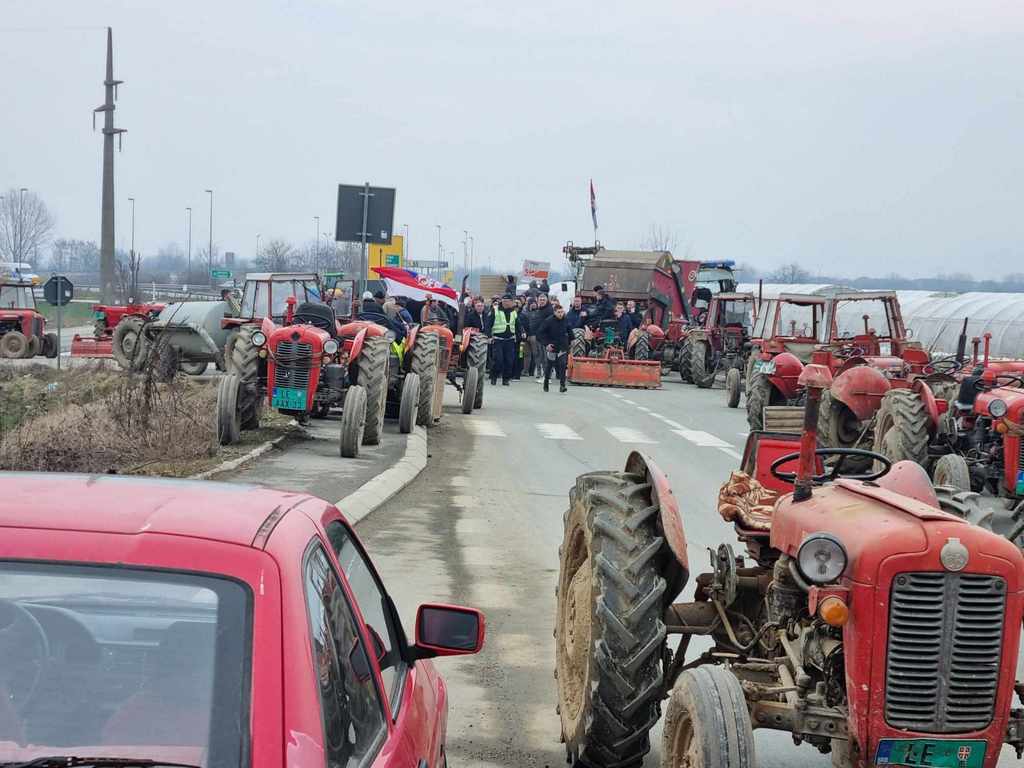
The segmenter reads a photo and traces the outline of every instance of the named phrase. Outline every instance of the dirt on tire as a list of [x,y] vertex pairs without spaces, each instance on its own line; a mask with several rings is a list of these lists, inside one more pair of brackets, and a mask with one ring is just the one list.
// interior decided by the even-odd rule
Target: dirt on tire
[[691,346],[690,365],[691,381],[700,388],[710,388],[714,383],[716,376],[715,368],[708,369],[709,358],[712,354],[710,344],[706,341],[697,341]]
[[382,433],[387,399],[388,379],[388,371],[390,356],[390,343],[386,336],[368,337],[365,340],[357,362],[357,381],[366,391],[366,418],[363,435],[363,445],[379,445]]
[[112,353],[115,360],[122,369],[130,371],[139,371],[146,364],[148,343],[142,333],[145,322],[141,317],[130,316],[122,319],[114,329],[112,336]]
[[929,417],[924,402],[918,394],[909,389],[891,389],[884,396],[875,418],[874,441],[873,450],[886,456],[893,461],[909,460],[925,467],[928,460],[929,428]]
[[663,574],[668,549],[658,530],[658,509],[651,501],[651,487],[635,474],[596,472],[580,476],[570,494],[570,506],[565,515],[557,594],[556,643],[556,672],[560,721],[569,762],[575,765],[638,765],[650,748],[649,731],[660,716],[662,689],[662,662],[666,631],[661,615],[667,586]]
[[419,376],[420,380],[419,398],[420,402],[417,418],[417,424],[423,426],[433,426],[433,414],[434,392],[437,381],[437,376],[439,360],[439,337],[436,333],[428,332],[421,332],[417,334],[412,353],[411,370]]

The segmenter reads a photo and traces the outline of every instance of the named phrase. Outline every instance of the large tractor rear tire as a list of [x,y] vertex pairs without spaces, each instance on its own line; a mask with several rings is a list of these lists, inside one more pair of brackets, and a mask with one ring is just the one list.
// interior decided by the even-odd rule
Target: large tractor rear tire
[[768,377],[763,374],[756,373],[747,381],[746,406],[748,426],[750,431],[758,431],[764,429],[764,407],[771,404],[772,395],[774,388]]
[[381,437],[386,407],[390,353],[390,343],[386,336],[366,337],[357,362],[358,370],[358,383],[366,390],[366,419],[363,437],[363,445],[379,445]]
[[230,374],[222,377],[218,385],[217,400],[217,422],[219,442],[223,445],[229,445],[235,443],[240,439],[241,423],[238,401],[241,385],[237,377]]
[[739,404],[741,396],[741,374],[739,368],[730,368],[726,376],[727,407],[732,408],[737,408]]
[[473,409],[482,408],[485,383],[487,376],[486,372],[488,344],[486,338],[480,334],[473,334],[467,353],[467,365],[478,370],[478,380],[477,389],[474,396]]
[[861,433],[859,422],[853,412],[842,402],[832,396],[830,390],[825,390],[822,394],[819,409],[819,438],[825,447],[841,447],[848,448],[857,446]]
[[716,370],[714,366],[709,367],[713,357],[709,342],[703,341],[698,341],[691,347],[690,368],[692,382],[700,388],[710,388],[714,383],[716,376]]
[[936,486],[935,490],[941,509],[946,512],[957,516],[972,524],[989,530],[993,529],[994,512],[983,505],[981,494],[969,491],[960,491],[955,488],[947,486]]
[[145,366],[148,356],[148,343],[141,331],[145,322],[139,317],[124,317],[114,329],[112,336],[112,353],[115,360],[122,369],[129,371],[139,371]]
[[466,372],[461,402],[461,410],[463,414],[470,414],[473,410],[476,393],[478,389],[479,379],[479,373],[476,368],[470,367]]
[[692,383],[691,361],[692,355],[692,345],[688,338],[681,343],[679,356],[678,367],[680,372],[681,378],[684,383]]
[[417,420],[417,424],[423,426],[433,426],[433,413],[434,391],[437,381],[439,358],[439,336],[435,333],[426,333],[421,331],[417,335],[412,354],[411,370],[419,376],[420,380],[419,395],[420,399]]
[[636,340],[633,351],[633,359],[645,361],[651,359],[651,343],[649,333],[645,331],[639,334]]
[[341,456],[345,458],[354,458],[358,457],[360,446],[363,442],[364,427],[366,422],[367,402],[366,390],[361,386],[352,384],[347,391],[343,404],[343,409],[339,437],[339,451]]
[[416,374],[411,372],[405,375],[402,386],[398,420],[400,434],[410,434],[417,422],[419,403],[420,377]]
[[753,731],[748,708],[741,684],[732,672],[720,666],[699,666],[680,675],[670,694],[663,730],[661,765],[667,766],[687,766],[691,768],[755,768],[756,764]]
[[28,340],[26,336],[18,331],[9,331],[0,338],[0,353],[4,358],[11,359],[16,359],[24,357],[29,348]]
[[254,326],[244,326],[232,334],[225,346],[224,359],[227,372],[238,377],[242,386],[240,394],[241,399],[242,429],[258,429],[262,406],[262,397],[259,391],[259,348],[253,344],[251,336],[258,329]]
[[575,358],[586,357],[587,353],[587,343],[585,337],[585,331],[581,328],[572,329],[572,338],[570,342],[570,355]]
[[935,486],[945,486],[953,488],[960,492],[970,492],[972,488],[970,471],[964,458],[957,454],[947,454],[940,457],[935,464],[933,472],[933,481]]
[[43,343],[42,352],[45,357],[52,359],[58,357],[60,351],[59,346],[58,338],[56,333],[46,333],[43,337]]
[[890,389],[883,398],[875,419],[874,442],[873,450],[886,456],[893,461],[909,460],[923,466],[927,463],[929,438],[929,417],[925,405],[918,394],[909,389]]
[[557,594],[556,643],[556,673],[561,729],[571,765],[604,766],[638,765],[650,748],[649,730],[659,720],[663,673],[661,669],[666,633],[662,619],[667,585],[664,576],[667,548],[658,530],[658,510],[651,500],[651,489],[639,476],[625,473],[595,472],[580,476],[570,494],[570,506],[565,515]]

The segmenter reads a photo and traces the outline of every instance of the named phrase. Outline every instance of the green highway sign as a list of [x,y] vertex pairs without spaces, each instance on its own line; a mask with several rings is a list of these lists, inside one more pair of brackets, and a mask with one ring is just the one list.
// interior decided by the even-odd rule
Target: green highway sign
[[386,254],[386,262],[387,266],[400,266],[401,254]]
[[219,269],[212,269],[210,273],[213,279],[228,279],[232,278],[233,274],[231,270]]

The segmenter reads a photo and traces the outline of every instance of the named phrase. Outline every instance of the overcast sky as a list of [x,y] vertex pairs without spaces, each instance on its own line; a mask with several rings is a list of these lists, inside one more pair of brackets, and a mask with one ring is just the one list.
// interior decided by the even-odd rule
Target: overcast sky
[[1024,43],[1024,2],[911,0],[604,3],[580,0],[417,2],[154,0],[0,0],[0,60],[4,97],[0,120],[0,188],[28,186],[52,206],[61,236],[99,240],[102,135],[92,132],[90,111],[102,102],[104,26],[114,27],[115,75],[124,81],[115,119],[127,132],[117,163],[118,244],[127,246],[128,196],[137,198],[136,243],[144,252],[185,237],[185,206],[194,207],[193,246],[207,239],[207,188],[214,188],[214,238],[221,248],[251,256],[257,236],[312,239],[316,214],[324,231],[333,231],[337,182],[397,187],[396,231],[410,225],[412,257],[431,258],[437,249],[435,224],[442,224],[445,247],[462,253],[463,229],[474,234],[478,259],[509,266],[526,258],[559,260],[563,242],[592,240],[587,181],[595,179],[601,240],[610,247],[636,247],[651,223],[670,228],[702,259],[730,258],[769,268],[795,259],[811,269],[850,275],[974,271],[990,276],[1024,270]]

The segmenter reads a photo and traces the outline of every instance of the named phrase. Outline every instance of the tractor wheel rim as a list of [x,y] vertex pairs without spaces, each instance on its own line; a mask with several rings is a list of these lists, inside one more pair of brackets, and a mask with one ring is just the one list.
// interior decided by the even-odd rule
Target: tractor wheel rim
[[589,672],[592,608],[592,583],[590,562],[582,529],[577,529],[572,539],[568,562],[577,564],[563,583],[565,598],[560,625],[561,632],[559,653],[562,661],[559,681],[565,713],[570,719],[577,719],[582,708]]
[[688,718],[684,718],[680,723],[673,737],[674,747],[674,753],[679,760],[670,768],[698,768],[701,764],[701,757],[697,742],[693,737],[692,721]]
[[129,355],[133,353],[137,342],[138,334],[132,331],[133,332],[126,332],[122,338],[122,348],[125,353]]

